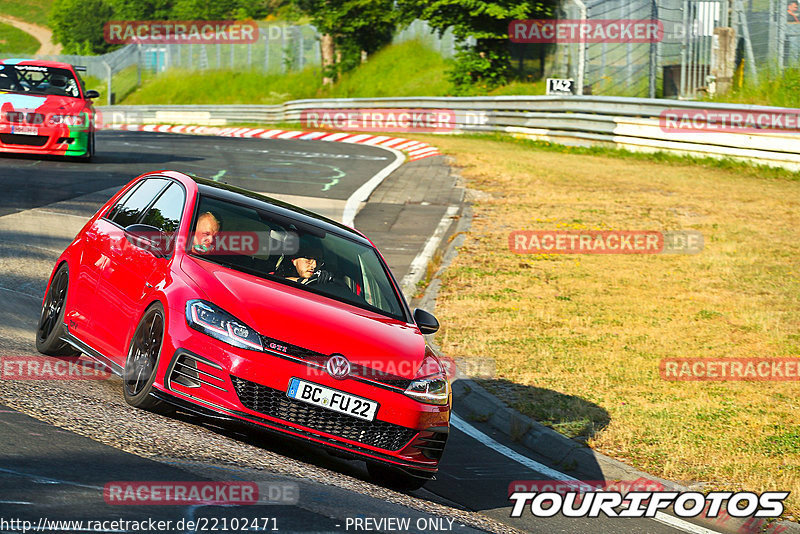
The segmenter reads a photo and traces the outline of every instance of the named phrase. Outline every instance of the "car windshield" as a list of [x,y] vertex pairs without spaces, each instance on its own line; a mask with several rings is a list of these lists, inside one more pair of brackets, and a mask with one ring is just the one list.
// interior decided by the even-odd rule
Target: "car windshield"
[[373,248],[298,220],[201,194],[188,245],[189,253],[239,271],[287,284],[401,320],[404,320],[403,306],[389,278],[389,274]]
[[6,91],[29,94],[42,95],[53,95],[73,97],[80,97],[77,80],[71,71],[61,68],[33,65],[0,65],[0,91]]

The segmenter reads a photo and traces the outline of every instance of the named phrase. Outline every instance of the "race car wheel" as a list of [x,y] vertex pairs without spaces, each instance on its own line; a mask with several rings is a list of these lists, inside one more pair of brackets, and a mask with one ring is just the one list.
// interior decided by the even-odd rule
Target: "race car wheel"
[[164,406],[161,401],[150,395],[155,378],[162,347],[165,323],[163,306],[159,303],[155,303],[147,309],[133,335],[123,371],[123,391],[126,402],[132,406],[143,409],[163,411]]
[[404,491],[411,491],[419,489],[430,479],[414,476],[399,469],[376,462],[367,461],[367,469],[371,477],[378,482],[383,484],[393,489]]
[[86,153],[82,156],[80,156],[80,160],[84,162],[90,162],[94,156],[95,152],[95,133],[91,132],[88,137],[87,144],[87,148]]
[[54,275],[46,296],[42,309],[36,335],[36,348],[40,353],[52,356],[77,356],[81,353],[60,338],[66,333],[63,325],[69,278],[68,266],[65,262],[58,269]]

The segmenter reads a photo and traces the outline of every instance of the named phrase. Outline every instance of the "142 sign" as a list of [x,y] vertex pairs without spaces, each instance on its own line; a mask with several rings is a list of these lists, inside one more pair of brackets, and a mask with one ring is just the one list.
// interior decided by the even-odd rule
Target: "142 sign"
[[547,82],[546,90],[546,94],[555,96],[562,95],[573,95],[575,87],[574,80],[572,79],[561,79],[549,78],[545,81]]

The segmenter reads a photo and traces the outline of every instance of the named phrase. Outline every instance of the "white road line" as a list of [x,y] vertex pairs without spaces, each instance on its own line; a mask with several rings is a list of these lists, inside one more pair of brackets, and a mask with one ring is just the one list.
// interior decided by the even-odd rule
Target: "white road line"
[[[451,425],[488,447],[505,456],[553,480],[580,482],[579,480],[526,457],[503,445],[474,427],[453,413],[450,420]],[[692,534],[719,534],[719,532],[699,526],[662,512],[657,512],[654,518],[649,518],[674,528]]]
[[11,289],[0,286],[0,290],[12,292],[32,298],[37,300],[41,300],[42,298],[41,296],[37,296]]
[[553,480],[562,481],[579,481],[576,478],[569,476],[524,456],[498,442],[472,426],[455,414],[451,414],[451,424],[477,441],[513,460]]
[[405,156],[399,151],[385,146],[375,145],[375,146],[391,152],[395,155],[395,161],[383,169],[362,185],[354,192],[348,198],[343,211],[342,221],[346,226],[354,227],[354,220],[357,213],[362,202],[366,202],[369,197],[372,193],[383,181],[387,177],[404,162]]
[[459,206],[451,206],[446,211],[434,232],[425,244],[422,250],[412,261],[409,268],[409,272],[403,278],[400,285],[403,292],[407,295],[413,293],[413,289],[420,280],[428,263],[434,254],[445,234],[453,216],[458,212]]
[[[38,208],[34,208],[26,211],[33,211],[37,213],[48,214],[60,216],[74,217],[79,218],[87,222],[90,217],[89,217],[68,213],[57,212]],[[73,199],[67,199],[70,200],[75,200]]]

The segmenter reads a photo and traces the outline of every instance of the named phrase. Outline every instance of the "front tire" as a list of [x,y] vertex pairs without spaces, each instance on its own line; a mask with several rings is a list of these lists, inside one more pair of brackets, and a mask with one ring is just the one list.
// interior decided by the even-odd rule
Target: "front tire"
[[145,312],[133,335],[123,371],[123,394],[126,402],[132,406],[143,409],[157,411],[165,411],[164,403],[151,395],[153,383],[156,376],[162,348],[165,324],[164,306],[157,302],[148,308]]
[[87,145],[87,149],[84,155],[79,157],[80,161],[86,162],[87,163],[91,162],[95,154],[95,135],[94,130],[88,134]]
[[69,283],[69,272],[67,264],[63,263],[57,270],[53,277],[44,301],[36,334],[36,348],[40,353],[51,356],[78,356],[82,353],[61,339],[66,333],[64,326],[64,319]]

